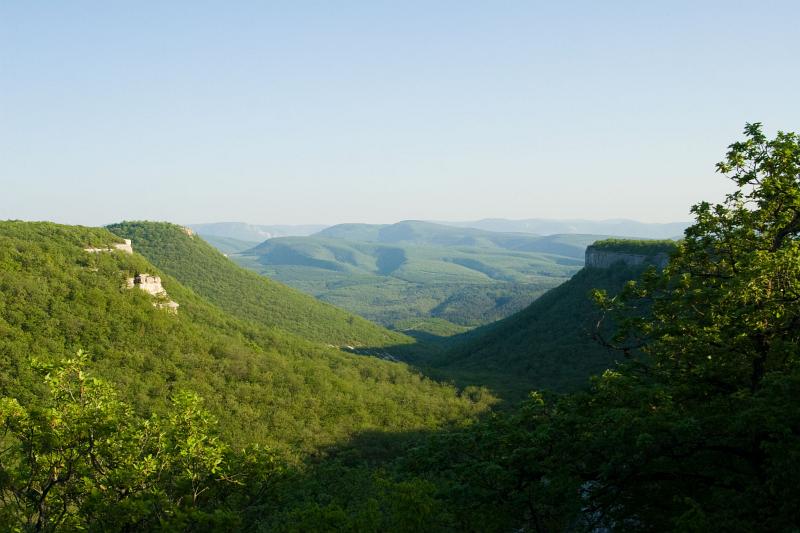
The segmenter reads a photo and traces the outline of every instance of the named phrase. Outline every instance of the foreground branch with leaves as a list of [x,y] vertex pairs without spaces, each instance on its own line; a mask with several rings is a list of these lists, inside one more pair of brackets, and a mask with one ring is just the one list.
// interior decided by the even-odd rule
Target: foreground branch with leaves
[[230,450],[214,435],[215,423],[196,395],[184,392],[174,395],[171,411],[167,417],[138,418],[107,384],[86,374],[87,357],[80,351],[77,356],[53,367],[38,366],[44,372],[49,395],[41,405],[27,409],[11,398],[0,399],[0,425],[2,448],[0,461],[0,522],[24,524],[24,528],[37,531],[91,527],[97,530],[173,529],[234,521],[234,515],[208,514],[202,510],[207,503],[236,482]]
[[575,431],[591,437],[578,440],[591,482],[586,500],[617,529],[790,530],[800,524],[800,492],[795,481],[800,473],[800,309],[800,140],[796,134],[779,132],[773,140],[766,138],[759,123],[746,125],[745,140],[731,145],[724,161],[716,165],[737,187],[721,204],[700,203],[692,209],[696,219],[663,272],[652,271],[614,298],[598,292],[596,299],[621,326],[614,342],[632,355],[628,363],[598,379],[593,392],[574,402]]

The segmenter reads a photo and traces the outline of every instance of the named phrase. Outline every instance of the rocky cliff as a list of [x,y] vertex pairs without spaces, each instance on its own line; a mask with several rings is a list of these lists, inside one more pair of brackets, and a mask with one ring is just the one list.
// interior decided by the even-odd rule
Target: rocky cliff
[[668,264],[669,256],[666,252],[661,252],[650,254],[640,254],[604,248],[598,248],[591,244],[586,250],[585,257],[585,266],[592,268],[608,268],[617,263],[623,263],[630,266],[648,265],[652,265],[662,269]]
[[117,243],[113,244],[109,247],[102,248],[90,247],[84,248],[85,251],[91,253],[95,253],[112,252],[116,250],[129,254],[133,253],[131,241],[130,239],[124,239],[124,243]]
[[131,288],[137,287],[154,296],[165,295],[166,292],[162,285],[160,277],[151,275],[146,273],[141,273],[132,278],[128,278],[127,283],[128,287]]
[[154,296],[160,298],[152,304],[158,308],[167,310],[176,314],[179,304],[169,299],[166,291],[163,287],[159,276],[153,276],[146,273],[142,273],[127,279],[127,288],[138,288]]

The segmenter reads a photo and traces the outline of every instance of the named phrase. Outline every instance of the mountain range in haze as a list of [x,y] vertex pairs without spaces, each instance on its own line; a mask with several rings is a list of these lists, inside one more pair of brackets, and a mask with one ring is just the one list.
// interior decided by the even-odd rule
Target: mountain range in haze
[[[591,220],[581,219],[542,219],[536,218],[515,220],[499,218],[489,218],[472,221],[429,221],[437,224],[456,227],[477,229],[494,232],[535,234],[539,235],[580,234],[605,235],[619,237],[648,238],[656,239],[679,238],[689,222],[649,223],[626,219]],[[261,225],[238,222],[195,223],[188,226],[205,237],[233,239],[250,243],[259,243],[270,238],[312,235],[332,227],[348,227],[366,226],[374,228],[387,225],[371,224],[340,224],[332,226],[318,224],[296,225]]]
[[420,221],[405,221],[390,225],[352,224],[336,225],[310,236],[273,238],[250,248],[237,249],[233,246],[246,244],[205,236],[210,243],[241,265],[381,324],[402,330],[434,327],[440,333],[445,326],[454,331],[499,319],[524,307],[541,294],[566,280],[581,267],[586,246],[603,237],[594,235],[565,235],[541,236],[528,234],[491,232],[472,228],[461,228]]
[[[631,221],[516,221],[498,220],[446,224],[418,221],[404,221],[392,224],[345,223],[328,227],[309,235],[310,226],[259,226],[237,223],[194,225],[195,230],[212,245],[239,264],[330,303],[394,329],[452,333],[500,319],[525,307],[544,292],[569,279],[582,265],[586,246],[599,239],[631,233],[651,237],[681,233],[683,224],[649,224]],[[609,229],[607,234],[579,234],[573,230],[594,227]],[[470,225],[483,225],[529,231],[499,231],[475,228]],[[279,232],[296,234],[254,241],[260,236]],[[533,233],[536,229],[546,232],[562,229],[567,233],[542,235]]]
[[438,222],[446,225],[473,228],[499,232],[514,232],[529,233],[541,235],[564,234],[594,234],[624,237],[659,239],[680,238],[690,222],[648,223],[626,219],[591,220],[581,219],[540,219],[536,218],[516,220],[497,218],[491,218],[474,221]]
[[271,238],[293,236],[305,236],[313,234],[325,229],[328,225],[259,225],[240,222],[217,222],[213,223],[201,223],[188,226],[201,235],[229,238],[251,242],[261,242]]

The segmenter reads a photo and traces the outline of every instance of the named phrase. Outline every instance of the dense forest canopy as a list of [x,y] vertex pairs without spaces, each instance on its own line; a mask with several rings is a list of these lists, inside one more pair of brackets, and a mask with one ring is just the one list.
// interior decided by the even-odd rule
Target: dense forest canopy
[[[613,331],[598,330],[602,343],[618,352],[619,362],[593,378],[587,388],[563,395],[534,391],[517,407],[476,417],[490,400],[481,389],[456,390],[429,381],[402,365],[340,353],[222,310],[142,258],[117,253],[86,255],[84,245],[108,245],[118,238],[104,230],[18,223],[0,224],[2,391],[0,410],[0,520],[21,530],[308,531],[796,531],[800,523],[800,256],[800,137],[782,131],[769,140],[759,124],[748,124],[744,140],[732,144],[718,169],[735,187],[722,204],[699,203],[692,208],[695,218],[662,271],[651,267],[621,289],[593,291],[601,324],[611,324]],[[123,289],[124,275],[143,268],[163,275],[166,289],[182,306],[177,316],[158,311],[146,295]],[[280,448],[285,426],[266,423],[257,411],[277,405],[290,418],[315,413],[321,422]],[[252,412],[249,436],[268,433],[270,448],[243,446],[225,428],[238,421],[223,417],[228,406],[245,405],[233,418]],[[280,382],[278,375],[299,377],[290,385],[251,403],[261,390]],[[304,454],[300,443],[318,430],[347,440],[318,439]],[[355,409],[361,423],[340,431]],[[203,386],[218,376],[224,386]],[[143,401],[163,393],[160,403]],[[77,350],[87,344],[91,358]],[[114,372],[122,365],[135,372]]]
[[663,253],[669,254],[676,250],[676,241],[672,240],[640,240],[611,238],[597,241],[592,244],[591,248],[599,250],[646,255],[653,255]]

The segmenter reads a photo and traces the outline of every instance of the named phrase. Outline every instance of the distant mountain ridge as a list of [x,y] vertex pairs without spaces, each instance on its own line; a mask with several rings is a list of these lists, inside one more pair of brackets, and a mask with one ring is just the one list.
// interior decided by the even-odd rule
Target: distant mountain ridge
[[419,325],[440,332],[445,328],[455,332],[502,318],[524,307],[545,291],[566,280],[582,266],[586,246],[603,237],[593,235],[537,236],[526,234],[499,233],[469,228],[460,228],[419,221],[403,221],[395,224],[341,224],[327,228],[311,236],[269,239],[250,249],[230,256],[239,264],[387,326],[400,330],[417,329]]
[[497,248],[514,251],[547,253],[561,255],[582,261],[586,246],[597,240],[608,237],[602,234],[582,235],[577,234],[540,236],[516,232],[500,232],[421,221],[409,220],[390,224],[341,224],[329,227],[315,234],[316,237],[387,244],[407,244],[429,246]]
[[349,239],[368,241],[386,241],[403,237],[392,233],[395,226],[415,223],[419,225],[430,224],[455,228],[467,228],[491,232],[532,234],[546,236],[561,234],[586,234],[634,238],[665,239],[680,237],[687,226],[689,222],[649,223],[626,219],[589,220],[583,219],[553,219],[535,218],[518,220],[498,218],[491,218],[472,221],[420,221],[408,220],[390,224],[346,223],[331,226],[311,224],[307,225],[261,225],[235,222],[202,223],[188,225],[204,237],[210,236],[236,239],[240,241],[259,242],[272,238],[291,236],[306,236],[321,233],[325,236],[344,238],[340,235],[347,234]]
[[530,233],[541,235],[564,234],[597,234],[621,237],[659,239],[667,239],[679,237],[688,226],[690,222],[648,223],[625,219],[612,219],[595,221],[582,219],[541,219],[537,218],[516,220],[496,218],[473,221],[437,222],[446,225],[480,229],[489,231]]
[[257,245],[258,241],[247,241],[234,238],[205,234],[200,236],[207,242],[224,254],[230,254],[242,252]]
[[256,243],[272,238],[290,236],[301,236],[310,235],[326,228],[326,225],[311,224],[305,225],[257,225],[240,222],[219,222],[215,223],[204,223],[192,224],[188,226],[203,237],[210,236],[228,238]]

